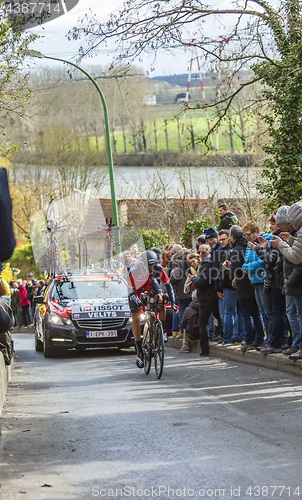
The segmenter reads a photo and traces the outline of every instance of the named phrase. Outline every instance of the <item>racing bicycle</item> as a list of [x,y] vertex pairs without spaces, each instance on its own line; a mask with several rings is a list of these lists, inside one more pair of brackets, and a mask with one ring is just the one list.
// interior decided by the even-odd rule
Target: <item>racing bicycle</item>
[[47,220],[47,229],[41,232],[47,234],[47,244],[44,249],[44,253],[41,265],[44,271],[44,274],[52,275],[53,276],[60,272],[61,266],[61,260],[59,244],[57,239],[56,232],[64,232],[66,228],[59,227],[57,223],[52,220]]
[[[164,360],[164,341],[163,326],[161,321],[159,318],[160,308],[159,303],[154,301],[154,299],[145,294],[142,294],[142,301],[144,308],[144,310],[147,314],[147,320],[145,324],[143,332],[142,346],[145,375],[148,375],[150,371],[152,357],[154,360],[154,366],[157,379],[161,378],[163,372]],[[169,298],[163,296],[163,301],[161,305],[170,302]]]

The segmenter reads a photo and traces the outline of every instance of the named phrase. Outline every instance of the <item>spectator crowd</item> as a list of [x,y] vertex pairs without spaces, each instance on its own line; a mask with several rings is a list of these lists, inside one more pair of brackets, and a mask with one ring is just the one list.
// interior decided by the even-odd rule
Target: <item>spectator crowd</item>
[[43,280],[36,280],[33,273],[27,273],[27,280],[18,279],[9,283],[8,283],[2,278],[0,278],[0,296],[4,298],[9,304],[13,314],[15,327],[32,327],[33,325],[35,310],[34,297],[37,295],[42,295],[49,282],[49,279]]
[[[243,351],[256,350],[264,354],[281,353],[293,360],[302,359],[302,200],[290,206],[281,206],[269,216],[269,232],[261,232],[257,222],[250,220],[245,222],[240,226],[236,216],[224,203],[219,206],[220,222],[219,227],[208,227],[197,239],[195,252],[179,244],[169,243],[162,253],[157,247],[152,249],[169,277],[175,293],[179,313],[168,312],[164,325],[165,333],[183,341],[180,353],[190,353],[193,342],[200,342],[201,356],[209,356],[210,340],[217,342],[224,348],[236,345]],[[37,281],[32,273],[28,273],[26,281],[19,279],[8,284],[0,278],[0,296],[10,304],[14,317],[15,326],[32,326],[34,315],[34,296],[43,294],[48,282],[43,280]],[[129,250],[121,255],[120,272],[126,274],[128,267],[140,254],[138,245],[134,244]],[[165,286],[161,283],[164,294]]]
[[217,341],[224,349],[237,344],[240,351],[256,350],[264,354],[281,353],[293,360],[302,359],[302,200],[290,206],[282,206],[271,214],[269,221],[270,232],[261,232],[257,222],[249,220],[240,226],[236,217],[224,203],[219,206],[221,222],[218,228],[212,227],[206,229],[198,238],[195,252],[179,244],[167,246],[163,254],[162,262],[174,288],[179,314],[172,314],[172,320],[167,316],[165,330],[175,338],[184,340],[180,352],[189,353],[193,342],[200,342],[201,356],[209,356],[210,340]]

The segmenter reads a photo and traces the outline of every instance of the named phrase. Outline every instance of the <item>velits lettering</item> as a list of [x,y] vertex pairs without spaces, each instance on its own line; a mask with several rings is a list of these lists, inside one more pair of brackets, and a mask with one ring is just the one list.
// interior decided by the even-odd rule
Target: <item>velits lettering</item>
[[110,317],[110,318],[118,316],[116,315],[118,314],[114,311],[103,311],[101,312],[89,312],[87,313],[89,318],[103,318]]
[[81,312],[85,312],[92,311],[92,312],[97,311],[122,311],[123,309],[123,305],[115,304],[106,304],[108,305],[89,306],[80,306],[80,310]]

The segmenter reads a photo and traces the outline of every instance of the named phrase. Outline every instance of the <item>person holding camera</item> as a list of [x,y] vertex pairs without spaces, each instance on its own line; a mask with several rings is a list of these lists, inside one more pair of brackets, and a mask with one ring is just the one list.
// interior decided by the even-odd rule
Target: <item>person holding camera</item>
[[[242,268],[248,275],[255,292],[255,298],[260,312],[264,320],[266,333],[266,339],[261,346],[257,346],[259,350],[264,348],[266,345],[271,343],[274,327],[274,318],[272,306],[272,300],[270,294],[265,293],[263,283],[264,285],[264,280],[263,273],[266,266],[265,262],[260,259],[257,254],[256,251],[259,245],[259,228],[255,221],[248,221],[243,225],[242,229],[244,236],[248,242],[245,254],[245,262]],[[263,234],[262,237],[267,240],[273,240],[273,236],[269,234]]]
[[[277,265],[282,269],[283,288],[281,293],[285,295],[286,315],[290,326],[292,338],[292,345],[281,352],[293,360],[302,358],[302,288],[299,280],[301,267],[301,263],[293,264],[284,254],[278,243],[279,239],[277,236],[271,244],[274,248],[278,248],[282,254],[282,258],[278,259]],[[276,221],[279,227],[282,231],[280,235],[283,238],[291,238],[291,241],[295,241],[298,233],[297,228],[297,221],[291,221],[287,218],[290,207],[286,205],[282,205],[278,210],[276,214]]]
[[[281,257],[281,253],[277,248],[273,248],[266,239],[261,236],[258,236],[258,240],[259,244],[255,250],[258,256],[267,265],[263,271],[263,278],[264,280],[263,287],[265,294],[271,294],[274,327],[270,342],[268,345],[260,349],[263,354],[282,353],[282,345],[286,322],[285,307],[285,296],[281,293],[282,287],[282,269],[276,264]],[[269,221],[272,228],[272,223],[276,223],[275,214],[271,214]],[[272,234],[280,235],[281,229],[277,228]]]

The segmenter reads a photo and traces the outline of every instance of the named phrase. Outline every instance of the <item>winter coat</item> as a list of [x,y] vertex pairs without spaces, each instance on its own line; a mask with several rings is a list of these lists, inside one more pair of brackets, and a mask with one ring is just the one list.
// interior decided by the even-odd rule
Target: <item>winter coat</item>
[[[265,250],[261,245],[256,251],[258,256],[266,265],[264,272],[264,280],[271,280],[271,289],[282,289],[282,284],[281,280],[282,276],[282,269],[275,266],[282,255],[279,250],[270,246]],[[278,236],[281,231],[280,229],[273,234]]]
[[302,263],[296,265],[295,264],[292,272],[288,278],[284,279],[283,293],[286,295],[295,296],[302,296]]
[[214,280],[213,275],[212,260],[210,255],[202,261],[199,267],[198,273],[198,277],[192,278],[192,282],[194,286],[198,291],[197,298],[199,302],[202,306],[218,306],[218,299],[217,294],[214,287]]
[[302,200],[297,202],[290,206],[286,215],[287,219],[298,232],[295,238],[291,236],[288,242],[282,240],[278,245],[278,248],[284,257],[294,264],[298,264],[302,262]]
[[[257,254],[254,250],[250,249],[247,244],[245,255],[245,262],[243,266],[242,265],[243,270],[247,272],[249,276],[250,280],[252,284],[260,284],[264,282],[263,276],[263,272],[266,266],[265,262],[259,258]],[[273,239],[273,235],[265,234],[261,236],[266,239]],[[258,239],[256,239],[254,243],[258,243]]]
[[191,297],[191,292],[187,293],[184,292],[184,286],[186,279],[187,275],[187,271],[189,267],[187,263],[187,257],[190,252],[188,249],[183,249],[171,257],[168,267],[169,271],[169,275],[171,283],[175,291],[175,294],[178,300],[187,299]]
[[196,270],[192,267],[191,267],[187,270],[186,275],[187,277],[184,286],[184,293],[190,293],[191,291],[195,289],[193,284],[192,283],[191,278],[187,275],[190,274],[191,274],[195,276],[198,276],[198,271]]
[[233,212],[228,212],[222,216],[221,219],[219,226],[217,230],[218,232],[222,229],[228,229],[233,225],[238,225],[238,220],[236,216]]
[[213,250],[212,248],[211,254],[213,271],[214,283],[214,287],[216,291],[221,291],[220,285],[219,282],[219,272],[221,260],[221,255],[222,249],[221,242],[220,244],[219,240]]
[[255,298],[254,289],[251,283],[248,275],[242,268],[245,261],[245,254],[247,245],[247,241],[243,236],[236,241],[233,249],[230,255],[231,266],[230,269],[231,279],[236,278],[236,286],[237,298],[240,300],[253,299]]
[[193,300],[185,310],[184,313],[181,323],[181,329],[185,329],[186,333],[189,338],[189,339],[193,340],[193,338],[198,339],[199,337],[199,331],[197,332],[192,331],[192,327],[191,318],[195,311],[199,311],[200,308],[199,303],[197,300]]
[[225,261],[230,261],[230,257],[231,255],[232,249],[230,245],[227,245],[221,252],[220,259],[219,280],[219,282],[221,290],[225,289],[226,288],[231,290],[235,290],[232,285],[232,281],[231,277],[230,270],[223,265]]
[[27,292],[25,287],[22,283],[19,288],[19,292],[21,300],[21,306],[23,306],[30,305],[30,301],[26,298]]

